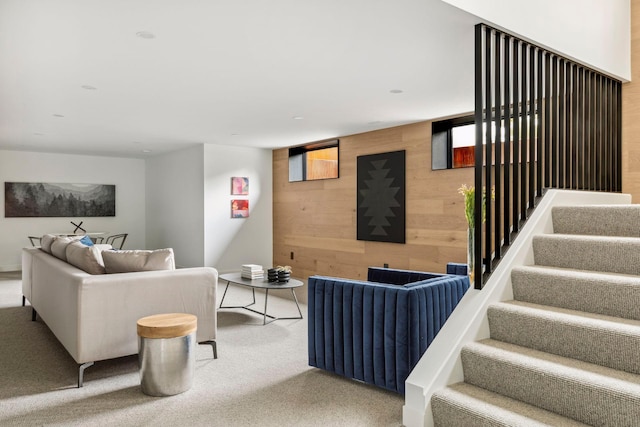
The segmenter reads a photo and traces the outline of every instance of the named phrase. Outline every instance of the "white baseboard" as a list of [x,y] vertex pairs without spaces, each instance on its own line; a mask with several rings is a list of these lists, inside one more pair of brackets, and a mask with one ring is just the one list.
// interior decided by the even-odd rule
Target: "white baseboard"
[[8,265],[0,266],[0,272],[11,272],[20,271],[22,270],[22,266],[19,264],[15,265]]

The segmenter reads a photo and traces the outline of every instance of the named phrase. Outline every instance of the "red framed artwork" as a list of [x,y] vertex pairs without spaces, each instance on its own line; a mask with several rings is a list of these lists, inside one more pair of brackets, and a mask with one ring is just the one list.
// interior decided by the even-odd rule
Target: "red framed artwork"
[[231,200],[231,218],[249,218],[249,200],[237,199]]

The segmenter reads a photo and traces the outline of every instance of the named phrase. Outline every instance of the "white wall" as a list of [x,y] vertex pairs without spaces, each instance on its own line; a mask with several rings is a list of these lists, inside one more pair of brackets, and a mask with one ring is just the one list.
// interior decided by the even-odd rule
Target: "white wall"
[[[217,145],[203,145],[148,159],[146,167],[147,209],[146,235],[148,248],[173,247],[177,265],[182,267],[203,266],[215,267],[221,272],[239,270],[243,263],[255,263],[270,266],[273,258],[272,227],[272,157],[271,150]],[[245,219],[231,218],[231,202],[233,198],[249,199],[250,217]],[[231,196],[231,178],[235,176],[249,177],[249,196]]]
[[184,267],[204,266],[204,236],[203,145],[186,149],[147,159],[146,172],[146,181],[147,195],[146,199],[147,217],[146,226],[148,249],[154,249],[172,247],[174,251],[177,266]]
[[144,160],[90,156],[12,151],[0,150],[0,181],[5,182],[91,183],[96,184],[116,184],[116,217],[66,218],[4,218],[4,185],[1,186],[0,209],[2,213],[0,219],[0,271],[20,270],[21,258],[20,248],[30,245],[27,235],[40,236],[48,232],[72,232],[75,227],[69,223],[83,221],[83,227],[88,231],[107,231],[115,234],[125,232],[129,234],[124,248],[143,248],[145,243],[145,165]]
[[531,41],[584,63],[627,82],[631,79],[630,56],[630,0],[480,0],[441,0],[479,17],[488,23],[507,30]]
[[[266,268],[272,265],[273,260],[272,171],[272,155],[271,150],[230,146],[206,145],[204,149],[205,179],[205,265],[215,267],[222,273],[240,269],[241,265],[247,263],[261,264]],[[231,218],[231,202],[232,198],[249,199],[250,217],[245,219]],[[249,196],[231,196],[231,180],[233,176],[249,178]]]

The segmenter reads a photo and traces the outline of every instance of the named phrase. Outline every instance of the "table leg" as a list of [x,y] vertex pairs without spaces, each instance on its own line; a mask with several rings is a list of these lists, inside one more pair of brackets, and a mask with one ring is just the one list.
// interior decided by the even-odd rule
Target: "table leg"
[[227,291],[229,287],[230,282],[227,281],[227,286],[226,284],[225,290],[223,294],[223,296],[220,303],[219,308],[222,308],[222,305],[226,295]]
[[252,289],[252,299],[253,299],[252,303],[244,306],[223,306],[223,303],[226,296],[227,291],[231,282],[227,280],[227,284],[220,303],[219,308],[244,308],[251,311],[255,311],[248,308],[249,307],[255,304],[256,301],[255,296],[255,288]]
[[299,305],[296,294],[295,293],[293,288],[291,288],[291,291],[293,295],[294,299],[296,303],[297,308],[299,312],[300,318],[301,319],[303,318]]
[[266,325],[267,310],[268,292],[270,290],[266,289],[265,290],[265,304],[263,314],[264,312],[263,319],[263,325]]

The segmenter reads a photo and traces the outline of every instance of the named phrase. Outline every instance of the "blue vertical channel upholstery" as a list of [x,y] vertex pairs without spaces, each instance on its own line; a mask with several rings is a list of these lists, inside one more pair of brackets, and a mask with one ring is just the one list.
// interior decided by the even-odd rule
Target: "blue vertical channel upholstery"
[[447,275],[400,270],[369,268],[368,281],[361,281],[319,276],[311,276],[308,281],[308,343],[309,365],[384,388],[404,395],[405,380],[470,286],[468,276]]

